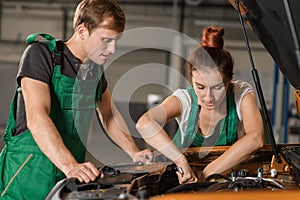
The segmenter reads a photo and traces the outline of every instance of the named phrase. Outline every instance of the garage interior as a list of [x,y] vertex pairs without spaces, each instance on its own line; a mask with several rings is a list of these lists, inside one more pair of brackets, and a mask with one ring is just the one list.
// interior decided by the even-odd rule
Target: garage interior
[[[231,53],[235,62],[235,79],[240,79],[248,81],[254,85],[251,74],[251,68],[240,22],[236,11],[228,1],[224,0],[118,0],[126,15],[127,20],[125,33],[141,33],[143,37],[128,40],[118,46],[118,51],[126,53],[113,58],[105,67],[105,73],[115,102],[124,116],[132,133],[141,147],[144,145],[135,129],[134,124],[140,115],[170,94],[174,88],[186,87],[186,82],[180,79],[180,75],[184,75],[184,68],[183,59],[173,54],[172,51],[180,51],[184,58],[188,53],[191,43],[179,40],[175,32],[180,33],[193,40],[199,42],[202,29],[208,25],[219,25],[225,27],[225,46]],[[4,133],[11,101],[16,85],[15,78],[18,68],[18,62],[26,46],[25,39],[31,33],[47,33],[60,39],[68,39],[72,33],[72,18],[74,9],[79,1],[69,0],[0,0],[0,90],[1,94],[0,115],[0,132],[2,137]],[[282,74],[269,54],[265,49],[252,30],[247,25],[247,32],[255,64],[261,79],[262,88],[272,124],[275,138],[277,143],[298,143],[300,136],[300,122],[297,116],[292,95],[294,90]],[[91,157],[100,157],[104,163],[111,162],[128,162],[128,158],[116,147],[117,156],[112,160],[101,154],[94,155]],[[100,145],[91,143],[90,148],[100,152],[110,145],[108,139],[100,138],[104,143]],[[138,79],[142,80],[141,85],[128,93],[132,78],[138,72]],[[147,40],[148,34],[154,37],[148,47],[141,44],[140,40]],[[166,128],[172,133],[176,129],[175,124],[169,123]],[[163,39],[161,35],[150,34],[157,33],[162,30],[167,33]],[[145,67],[149,70],[141,71],[141,66]],[[95,125],[95,130],[100,131],[99,126]],[[149,79],[153,80],[148,82],[144,81]],[[95,141],[92,137],[90,141]],[[3,144],[1,139],[1,149]]]

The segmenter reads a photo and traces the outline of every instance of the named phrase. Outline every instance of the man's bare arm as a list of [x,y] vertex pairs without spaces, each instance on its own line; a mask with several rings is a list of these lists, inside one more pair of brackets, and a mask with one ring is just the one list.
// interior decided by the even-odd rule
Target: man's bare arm
[[112,100],[110,90],[106,89],[102,96],[102,101],[97,101],[97,109],[99,116],[101,119],[104,127],[106,131],[110,138],[130,156],[135,162],[140,161],[144,163],[149,163],[153,155],[150,149],[146,149],[142,151],[139,150],[130,134],[127,126],[123,118],[117,109]]
[[51,107],[51,102],[49,85],[43,82],[29,78],[25,77],[21,81],[21,86],[25,104],[27,123],[27,127],[31,132],[34,139],[41,150],[67,177],[75,177],[82,181],[88,182],[95,179],[99,175],[99,171],[93,164],[89,163],[79,164],[64,144],[60,135],[57,129],[49,116],[50,111]]

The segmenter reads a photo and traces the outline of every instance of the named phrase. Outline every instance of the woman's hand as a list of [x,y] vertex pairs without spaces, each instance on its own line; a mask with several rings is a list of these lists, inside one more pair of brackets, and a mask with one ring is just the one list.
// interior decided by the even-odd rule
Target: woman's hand
[[182,156],[182,157],[175,161],[175,163],[177,166],[177,173],[176,171],[178,178],[180,184],[194,183],[198,181],[198,179],[191,168],[190,168],[189,164],[184,156]]

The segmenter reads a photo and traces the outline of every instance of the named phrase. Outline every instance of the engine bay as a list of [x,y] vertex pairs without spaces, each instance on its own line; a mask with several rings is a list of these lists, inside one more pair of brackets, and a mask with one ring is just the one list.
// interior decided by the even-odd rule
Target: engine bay
[[[175,196],[184,194],[186,198],[190,195],[201,195],[209,193],[213,193],[226,192],[232,194],[249,192],[254,193],[261,191],[273,193],[279,191],[298,191],[300,186],[299,160],[300,152],[300,145],[278,145],[281,161],[277,164],[272,153],[272,148],[268,144],[260,149],[248,160],[222,174],[213,174],[209,176],[203,181],[199,176],[199,182],[179,185],[176,170],[176,165],[162,155],[157,154],[152,163],[148,165],[141,163],[125,163],[109,166],[105,166],[101,168],[105,178],[100,178],[90,183],[81,183],[77,180],[72,178],[68,179],[64,179],[55,186],[46,199],[63,199],[67,200],[76,199],[135,199],[139,200],[146,199],[164,198],[169,195]],[[201,176],[201,172],[206,165],[229,148],[228,146],[222,146],[218,147],[212,147],[190,148],[184,153],[188,160],[193,170],[196,174]]]

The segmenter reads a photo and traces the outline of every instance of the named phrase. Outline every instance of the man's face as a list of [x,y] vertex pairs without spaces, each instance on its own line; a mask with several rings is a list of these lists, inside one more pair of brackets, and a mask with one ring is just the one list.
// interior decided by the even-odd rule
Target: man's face
[[109,29],[103,28],[96,28],[98,29],[93,30],[89,36],[85,39],[84,44],[84,50],[87,54],[88,59],[89,59],[98,64],[103,64],[107,61],[108,57],[114,53],[115,53],[117,40],[120,38],[121,34],[115,31]]

